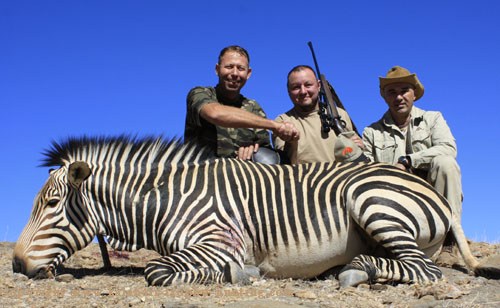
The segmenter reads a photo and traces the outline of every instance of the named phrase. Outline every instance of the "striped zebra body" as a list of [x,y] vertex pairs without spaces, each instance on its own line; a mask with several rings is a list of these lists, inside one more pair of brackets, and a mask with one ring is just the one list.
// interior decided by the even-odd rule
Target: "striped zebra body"
[[[434,280],[441,277],[441,271],[427,258],[439,250],[452,221],[452,213],[446,201],[425,182],[392,166],[380,164],[354,164],[320,163],[291,166],[265,165],[231,159],[204,159],[205,153],[198,148],[173,141],[149,140],[132,142],[126,138],[110,139],[83,139],[55,146],[47,155],[46,165],[59,165],[63,167],[51,172],[48,181],[36,197],[31,217],[14,249],[13,269],[31,276],[46,276],[67,258],[90,243],[96,234],[105,234],[111,247],[117,250],[136,250],[142,248],[158,251],[163,257],[151,261],[144,271],[150,285],[166,285],[174,283],[199,283],[233,281],[227,264],[255,264],[261,273],[271,277],[311,278],[334,266],[348,264],[345,273],[366,272],[369,280],[408,282]],[[391,257],[382,258],[372,252],[378,246]],[[476,264],[469,251],[469,264]]]

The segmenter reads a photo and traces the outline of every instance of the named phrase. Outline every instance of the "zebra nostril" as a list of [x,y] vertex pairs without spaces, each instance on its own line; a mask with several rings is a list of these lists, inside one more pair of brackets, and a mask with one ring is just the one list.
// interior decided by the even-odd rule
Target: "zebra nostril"
[[23,259],[16,257],[14,257],[12,263],[13,272],[16,273],[21,273],[25,274],[26,270],[25,264]]

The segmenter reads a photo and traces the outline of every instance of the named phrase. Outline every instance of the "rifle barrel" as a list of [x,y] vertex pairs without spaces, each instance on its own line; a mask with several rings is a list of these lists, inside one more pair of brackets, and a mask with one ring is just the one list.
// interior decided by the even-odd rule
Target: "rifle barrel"
[[311,40],[310,42],[309,40],[308,45],[310,48],[313,58],[315,65],[315,67],[319,78],[321,76],[318,63],[317,62],[314,50],[312,44]]
[[[328,132],[332,128],[335,132],[336,136],[345,131],[345,128],[339,115],[335,103],[336,103],[329,89],[325,76],[320,73],[319,67],[312,44],[312,42],[308,42],[308,46],[310,47],[319,80],[321,85],[319,94],[321,98],[319,102],[320,106],[324,105],[324,108],[320,108],[319,114],[322,119],[322,123],[323,131]],[[322,113],[326,110],[326,114]]]

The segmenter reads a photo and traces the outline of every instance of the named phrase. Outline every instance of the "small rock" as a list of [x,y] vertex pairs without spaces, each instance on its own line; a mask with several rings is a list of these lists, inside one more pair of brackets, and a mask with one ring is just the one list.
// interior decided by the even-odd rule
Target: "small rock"
[[478,277],[476,278],[471,281],[473,284],[480,285],[486,285],[488,284],[488,280],[486,278],[482,277]]
[[435,294],[436,298],[440,300],[445,299],[455,299],[460,297],[463,295],[467,294],[467,292],[463,292],[456,287],[452,285],[449,285],[445,288],[444,288]]
[[57,276],[56,276],[55,280],[61,282],[69,282],[73,280],[74,280],[74,276],[71,274],[62,274]]
[[270,284],[264,279],[262,279],[257,281],[256,281],[252,283],[252,286],[264,286],[264,287]]
[[141,303],[141,299],[137,298],[136,298],[132,300],[128,303],[129,308],[130,307],[131,307],[140,303]]
[[370,289],[372,290],[381,291],[386,290],[388,289],[388,285],[382,284],[376,283],[378,284],[371,285]]
[[105,289],[101,291],[100,295],[103,296],[108,296],[110,294],[109,290]]
[[456,264],[460,264],[461,262],[460,263],[461,260],[457,256],[452,253],[444,251],[445,252],[441,252],[441,253],[435,261],[436,265],[450,268],[454,265]]
[[305,291],[299,291],[294,293],[294,296],[299,298],[306,299],[316,299],[317,297],[317,295],[311,291],[307,290]]
[[242,307],[251,308],[259,308],[263,307],[270,308],[299,308],[304,307],[304,306],[291,303],[286,303],[277,301],[269,300],[263,299],[265,300],[252,300],[236,302],[225,305],[226,307],[231,308],[238,308]]
[[19,281],[27,281],[28,279],[28,277],[22,274],[16,273],[15,272],[13,276],[14,280]]
[[415,301],[411,301],[408,307],[411,308],[432,308],[436,307],[439,302],[435,300],[434,296],[428,295],[427,295]]
[[452,282],[455,283],[455,284],[465,286],[471,283],[472,279],[470,277],[466,277],[466,278],[457,279]]

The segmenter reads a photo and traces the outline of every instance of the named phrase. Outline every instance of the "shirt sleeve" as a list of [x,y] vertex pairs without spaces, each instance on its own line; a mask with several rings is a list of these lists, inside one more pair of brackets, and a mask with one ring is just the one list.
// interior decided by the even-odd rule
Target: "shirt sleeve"
[[187,113],[188,121],[193,124],[197,126],[201,126],[200,112],[203,106],[209,103],[218,102],[213,96],[209,89],[204,87],[195,87],[188,93],[187,100]]
[[429,118],[423,120],[426,121],[429,128],[429,134],[431,146],[427,148],[417,151],[410,155],[409,154],[413,168],[428,169],[433,158],[442,155],[447,155],[456,158],[457,154],[457,149],[455,139],[452,134],[450,129],[441,113],[439,112],[427,112]]

